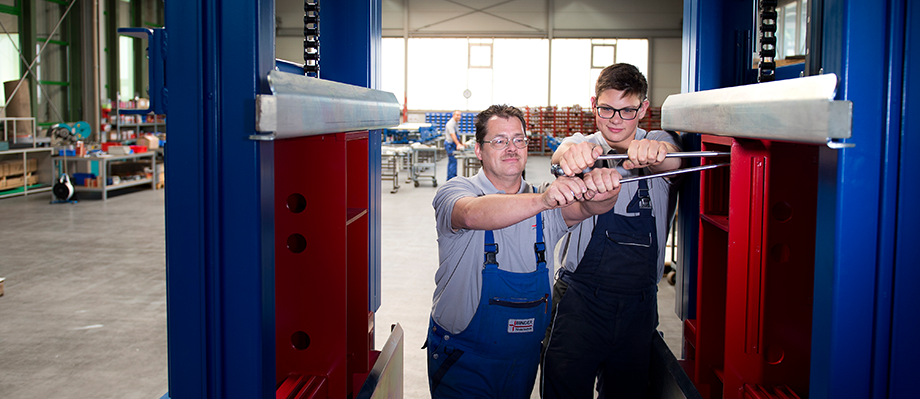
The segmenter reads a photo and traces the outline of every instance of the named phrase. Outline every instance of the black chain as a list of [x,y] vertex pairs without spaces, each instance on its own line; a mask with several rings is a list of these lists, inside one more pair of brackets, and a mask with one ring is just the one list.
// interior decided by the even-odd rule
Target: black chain
[[320,31],[319,27],[320,23],[320,7],[319,0],[304,0],[304,72],[306,76],[319,78],[320,66],[320,43],[319,39]]
[[763,82],[771,81],[775,80],[775,71],[776,65],[775,61],[777,40],[776,35],[777,27],[776,23],[778,14],[776,10],[777,0],[760,0],[759,4],[760,16],[759,20],[760,24],[760,48],[759,54],[760,56],[758,81]]

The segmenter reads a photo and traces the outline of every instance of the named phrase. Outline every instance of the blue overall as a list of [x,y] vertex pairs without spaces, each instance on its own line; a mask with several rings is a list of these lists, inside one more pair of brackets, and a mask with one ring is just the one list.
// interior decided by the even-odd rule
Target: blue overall
[[535,272],[515,273],[499,269],[495,258],[500,246],[495,243],[492,230],[486,232],[482,285],[479,306],[468,327],[458,334],[451,334],[431,320],[427,341],[429,386],[432,398],[530,398],[539,362],[541,343],[549,321],[550,284],[545,258],[542,214],[536,216]]
[[445,150],[448,157],[447,170],[447,180],[457,176],[457,160],[454,154],[458,145],[452,141],[449,136],[445,141]]
[[637,192],[628,205],[627,212],[640,214],[636,216],[617,215],[613,210],[599,216],[585,253],[574,273],[564,271],[555,289],[566,289],[558,302],[543,366],[543,398],[592,398],[596,376],[600,398],[645,398],[648,383],[651,342],[657,326],[657,273],[658,251],[657,233],[647,182],[641,179]]

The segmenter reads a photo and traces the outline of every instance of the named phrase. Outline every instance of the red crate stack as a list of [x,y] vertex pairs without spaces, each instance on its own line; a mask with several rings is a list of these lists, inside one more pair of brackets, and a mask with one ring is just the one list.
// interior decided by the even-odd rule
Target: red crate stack
[[659,130],[661,129],[661,107],[649,107],[647,111],[645,116],[641,119],[638,126],[646,131]]

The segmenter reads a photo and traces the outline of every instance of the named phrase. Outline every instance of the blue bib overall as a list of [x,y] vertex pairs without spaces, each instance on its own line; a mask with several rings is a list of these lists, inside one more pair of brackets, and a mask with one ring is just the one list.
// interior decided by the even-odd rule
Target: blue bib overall
[[586,251],[575,272],[564,272],[560,280],[568,286],[558,304],[550,339],[547,345],[544,369],[544,398],[592,398],[596,375],[601,398],[644,398],[647,385],[652,334],[657,325],[657,273],[658,251],[657,233],[647,182],[640,179],[637,192],[628,205],[627,212],[639,214],[635,216],[617,215],[613,210],[599,216]]
[[530,398],[539,362],[541,343],[549,321],[550,286],[545,257],[542,214],[536,216],[536,242],[535,246],[536,270],[528,273],[515,273],[499,269],[495,258],[499,248],[492,231],[486,231],[481,294],[478,308],[468,327],[459,334],[451,334],[431,320],[427,341],[429,384],[432,398]]
[[457,176],[458,168],[457,164],[457,160],[454,154],[457,148],[457,144],[455,143],[448,137],[445,141],[444,145],[446,153],[448,157],[447,170],[447,180]]

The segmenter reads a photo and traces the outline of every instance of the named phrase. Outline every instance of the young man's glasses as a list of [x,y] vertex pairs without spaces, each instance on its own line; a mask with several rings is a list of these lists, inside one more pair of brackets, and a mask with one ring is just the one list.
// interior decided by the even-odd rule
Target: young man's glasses
[[616,113],[619,113],[621,119],[626,120],[631,120],[635,119],[638,115],[641,106],[640,104],[640,108],[628,108],[618,109],[610,107],[602,106],[596,106],[597,114],[600,117],[604,119],[609,119],[613,118]]
[[507,148],[509,143],[513,142],[516,148],[522,149],[526,147],[529,139],[522,137],[516,137],[510,140],[506,138],[500,138],[495,138],[490,141],[483,141],[484,143],[488,143],[494,148],[492,149],[501,150]]

